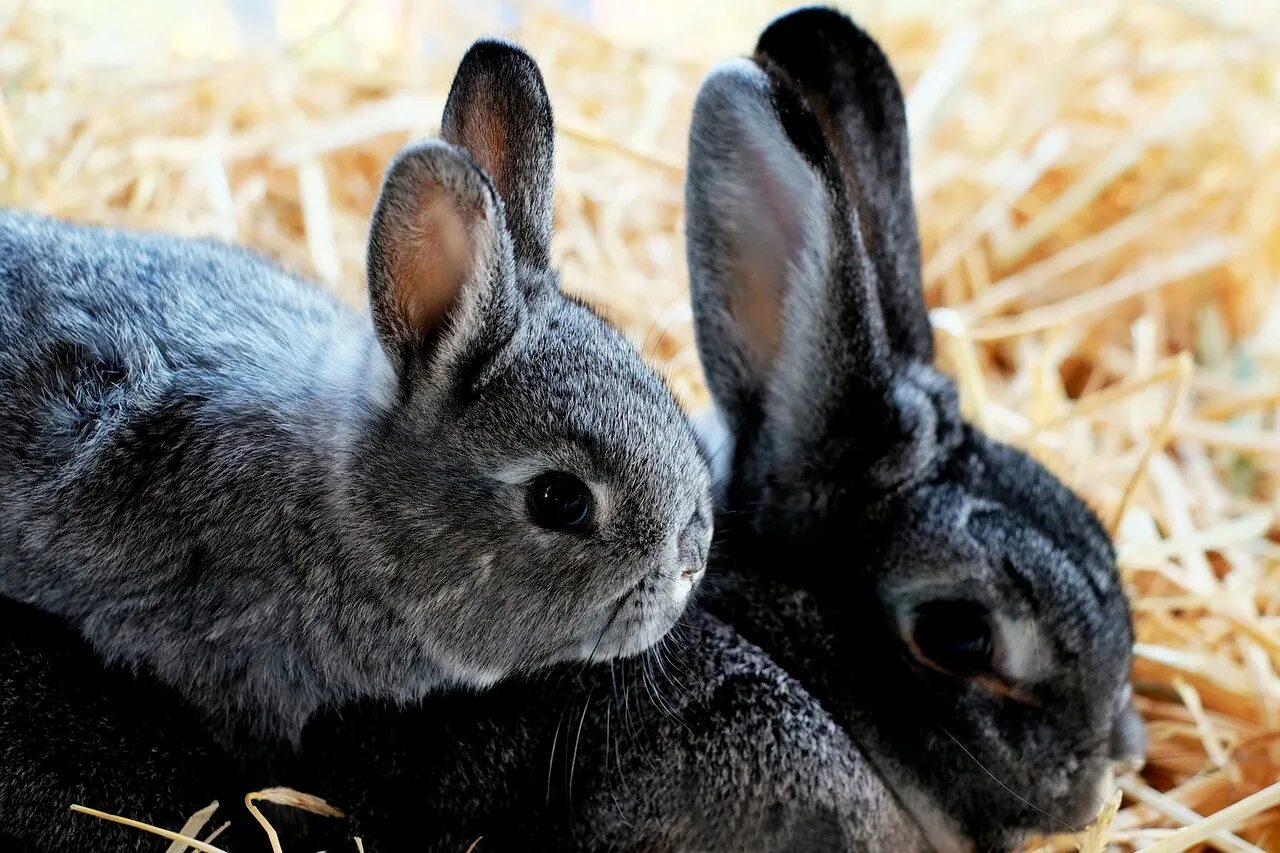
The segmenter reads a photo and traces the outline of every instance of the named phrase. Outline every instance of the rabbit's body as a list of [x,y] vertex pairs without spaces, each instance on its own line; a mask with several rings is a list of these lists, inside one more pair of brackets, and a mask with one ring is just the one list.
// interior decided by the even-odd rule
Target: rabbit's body
[[196,710],[185,705],[178,694],[146,675],[107,665],[68,622],[27,605],[0,598],[0,850],[32,853],[63,851],[155,851],[158,839],[136,830],[68,811],[73,802],[177,830],[194,813],[216,799],[225,805],[214,825],[234,816],[233,825],[219,842],[240,853],[269,849],[248,813],[237,805],[251,788],[252,773],[242,773],[242,761],[214,739]]
[[[298,777],[316,785],[327,798],[349,805],[355,831],[370,850],[464,849],[482,835],[481,850],[774,851],[880,850],[901,853],[926,849],[922,835],[860,751],[805,688],[725,624],[695,609],[657,657],[553,673],[550,678],[499,685],[479,696],[440,696],[409,712],[366,706],[321,719],[305,733]],[[329,849],[342,849],[335,839],[324,839]]]
[[[360,522],[347,495],[353,446],[394,395],[393,377],[368,323],[317,289],[244,252],[211,243],[82,227],[8,211],[0,218],[0,407],[0,592],[72,619],[109,657],[150,662],[168,682],[233,688],[235,701],[251,704],[254,694],[271,706],[311,705],[324,680],[348,680],[333,668],[351,666],[387,674],[388,667],[353,659],[341,651],[335,615],[345,609],[345,629],[369,634],[390,614],[372,602],[344,597],[343,580],[365,556],[352,548]],[[390,635],[374,653],[413,658],[419,652]],[[435,664],[420,671],[423,679],[455,676]]]
[[105,665],[69,625],[29,607],[0,599],[0,848],[39,853],[69,850],[152,850],[155,836],[68,811],[73,801],[173,830],[216,797],[222,805],[208,826],[233,823],[217,844],[238,853],[267,849],[264,836],[240,803],[245,792],[283,784],[323,797],[349,815],[346,820],[307,816],[287,808],[264,806],[288,850],[351,850],[357,834],[368,851],[463,850],[482,835],[484,850],[858,850],[907,852],[926,849],[918,830],[857,748],[802,686],[727,626],[696,610],[658,659],[549,670],[543,677],[500,684],[478,695],[444,694],[407,708],[367,702],[319,714],[304,730],[300,748],[248,739],[218,744],[181,698],[148,676]]
[[403,150],[389,169],[371,225],[368,264],[371,312],[358,313],[247,252],[213,243],[76,226],[21,213],[0,214],[0,593],[69,618],[109,658],[143,665],[223,722],[293,736],[321,704],[365,697],[410,701],[441,685],[477,686],[564,660],[606,659],[643,650],[670,629],[703,571],[710,535],[709,477],[689,424],[664,383],[612,326],[562,291],[549,261],[553,135],[550,108],[538,69],[527,55],[506,43],[478,42],[464,58],[445,109],[441,140]]

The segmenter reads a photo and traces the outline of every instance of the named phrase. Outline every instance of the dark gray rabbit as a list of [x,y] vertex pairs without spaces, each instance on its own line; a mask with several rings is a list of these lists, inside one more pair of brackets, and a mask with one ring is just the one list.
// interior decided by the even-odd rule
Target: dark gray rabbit
[[836,10],[809,7],[780,18],[763,32],[753,58],[726,63],[710,74],[695,103],[687,184],[687,239],[698,345],[716,401],[733,436],[732,469],[714,564],[730,576],[710,606],[807,687],[841,723],[938,850],[1006,850],[1032,831],[1058,831],[1088,823],[1110,791],[1113,765],[1140,763],[1146,746],[1142,724],[1130,702],[1131,618],[1106,531],[1077,497],[1031,458],[989,438],[959,417],[953,384],[937,372],[923,296],[902,94],[889,62],[871,38]]
[[549,264],[553,155],[552,113],[538,67],[514,45],[483,40],[464,56],[445,108],[441,140],[407,147],[390,166],[371,224],[368,267],[372,316],[350,311],[316,288],[243,251],[218,244],[76,226],[17,212],[0,212],[0,593],[70,619],[108,659],[138,663],[215,715],[291,736],[320,705],[364,696],[410,701],[443,684],[480,685],[559,661],[610,658],[644,649],[669,630],[702,573],[710,536],[708,474],[691,429],[665,385],[615,329],[562,291]]
[[479,850],[921,850],[924,841],[854,745],[805,689],[728,627],[695,609],[657,656],[586,667],[565,664],[472,694],[459,691],[431,696],[418,707],[369,702],[321,712],[305,727],[300,748],[249,737],[230,745],[216,741],[193,709],[149,675],[106,665],[69,624],[28,606],[0,598],[0,849],[35,852],[160,850],[155,836],[67,811],[73,801],[173,829],[215,797],[223,804],[209,825],[233,824],[217,843],[232,853],[266,850],[265,837],[241,804],[245,792],[281,783],[325,797],[349,814],[347,821],[301,815],[264,805],[289,851],[355,850],[351,836],[360,836],[367,851],[465,850],[480,836]]
[[[437,602],[416,600],[420,581],[397,563],[331,567],[326,550],[363,531],[370,541],[346,545],[410,559],[420,539],[457,544],[456,605],[480,648],[497,625],[505,647],[557,632],[546,620],[592,620],[586,602],[545,613],[530,626],[519,608],[574,589],[587,596],[605,546],[585,535],[576,549],[565,543],[557,586],[534,590],[535,572],[511,556],[549,537],[516,523],[519,547],[492,539],[501,518],[481,515],[471,540],[462,529],[431,530],[425,517],[451,499],[472,513],[505,495],[518,513],[541,496],[479,482],[469,453],[501,455],[525,439],[555,459],[583,451],[606,484],[591,496],[602,518],[639,523],[632,501],[667,502],[668,513],[641,530],[653,571],[636,582],[658,617],[619,598],[616,635],[595,636],[611,654],[649,641],[672,620],[706,557],[705,470],[686,422],[660,384],[594,316],[559,296],[545,268],[546,197],[506,176],[534,173],[549,181],[550,132],[540,80],[527,57],[506,46],[481,42],[464,61],[444,125],[493,176],[505,207],[461,154],[438,144],[411,151],[392,168],[374,224],[371,278],[388,367],[365,325],[308,287],[225,247],[80,229],[10,213],[4,218],[3,306],[24,316],[4,336],[4,470],[3,587],[72,620],[0,596],[0,847],[25,851],[154,849],[152,837],[66,811],[73,800],[172,828],[216,795],[234,824],[227,848],[242,853],[263,843],[238,800],[248,790],[281,783],[325,795],[352,815],[347,823],[274,814],[291,849],[347,849],[358,832],[370,850],[459,849],[484,834],[483,849],[829,849],[865,847],[881,838],[904,850],[919,843],[912,824],[862,820],[892,806],[853,744],[804,688],[724,625],[697,611],[660,657],[595,667],[566,664],[483,691],[433,695],[418,706],[371,701],[324,710],[298,737],[277,740],[261,727],[211,731],[200,715],[230,686],[234,702],[284,702],[284,734],[311,709],[301,700],[330,701],[368,690],[368,681],[336,685],[337,697],[308,686],[336,648],[358,658],[335,675],[363,678],[353,667],[399,654]],[[400,323],[425,307],[385,301],[415,246],[449,259],[467,230],[425,227],[469,192],[476,204],[462,212],[510,226],[488,231],[485,290],[420,345]],[[405,417],[384,415],[375,447],[387,456],[363,480],[349,528],[321,524],[331,493],[322,488],[304,513],[289,502],[314,476],[333,487],[331,450],[365,403],[339,396],[329,366],[344,363],[371,395],[383,389]],[[419,419],[433,423],[441,397],[451,404],[441,453],[420,451]],[[472,561],[517,574],[520,586],[499,575],[486,590],[469,573]],[[422,659],[411,653],[375,673],[393,681]],[[312,330],[336,323],[352,335],[323,346]],[[104,662],[80,630],[110,655],[142,663],[138,671]],[[636,546],[620,534],[610,542],[625,570]],[[504,133],[544,147],[494,150]],[[450,496],[430,491],[448,472],[461,484]],[[219,496],[214,517],[185,502]],[[483,380],[501,402],[489,410],[475,385]],[[74,462],[58,478],[36,476],[59,460]],[[537,642],[517,669],[551,655]],[[272,550],[253,552],[254,537],[275,533]],[[215,349],[197,359],[188,352],[191,337]],[[399,523],[386,532],[368,529],[375,517]],[[87,487],[80,477],[105,471],[111,478]],[[277,631],[289,648],[262,648]],[[502,593],[493,615],[474,612]],[[191,706],[155,675],[184,689]],[[318,659],[294,657],[311,642]]]

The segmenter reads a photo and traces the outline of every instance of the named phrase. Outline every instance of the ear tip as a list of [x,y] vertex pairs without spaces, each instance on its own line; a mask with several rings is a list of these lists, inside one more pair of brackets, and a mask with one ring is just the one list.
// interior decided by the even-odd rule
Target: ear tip
[[695,104],[690,135],[691,156],[705,148],[718,149],[727,127],[755,124],[757,132],[765,126],[777,125],[788,143],[812,164],[822,170],[829,153],[817,118],[787,78],[771,67],[748,57],[727,60],[713,68],[701,86]]
[[477,64],[487,67],[513,65],[530,67],[536,71],[537,66],[531,55],[523,48],[514,42],[498,37],[484,37],[473,41],[460,62],[460,67]]
[[487,206],[491,204],[491,194],[486,178],[465,152],[442,140],[429,139],[414,142],[399,150],[387,166],[381,195],[385,198],[416,204],[420,200],[425,187],[445,183],[452,186],[456,194],[467,195],[484,200]]
[[486,109],[510,116],[518,115],[533,126],[543,129],[543,136],[552,136],[553,120],[550,99],[541,70],[531,55],[517,44],[500,38],[486,37],[473,42],[460,61],[445,107],[442,123],[445,138],[450,139],[450,129],[468,112]]
[[843,12],[824,6],[808,6],[782,15],[770,23],[759,36],[755,51],[756,56],[777,66],[798,83],[808,88],[824,90],[830,85],[833,67],[836,62],[849,63],[863,69],[881,67],[886,70],[890,68],[887,58],[876,40]]
[[700,85],[696,101],[701,104],[717,103],[723,100],[745,97],[767,98],[770,81],[767,73],[751,58],[738,57],[723,61],[712,68]]
[[494,37],[484,37],[473,42],[460,61],[455,77],[458,81],[468,80],[481,76],[501,77],[508,85],[513,81],[522,81],[533,88],[541,98],[546,98],[545,86],[540,68],[532,56],[521,46],[505,39]]
[[757,52],[770,45],[781,45],[801,41],[800,47],[806,46],[812,50],[815,41],[830,42],[837,36],[842,41],[851,39],[873,41],[847,14],[832,7],[813,5],[798,8],[779,16],[769,23],[762,32],[757,43]]

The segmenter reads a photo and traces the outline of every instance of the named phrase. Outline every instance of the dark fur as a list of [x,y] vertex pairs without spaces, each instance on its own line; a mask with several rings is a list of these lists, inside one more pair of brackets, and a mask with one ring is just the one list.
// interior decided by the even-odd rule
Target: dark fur
[[[698,98],[691,135],[687,230],[698,341],[711,386],[736,441],[716,564],[731,574],[712,607],[807,686],[844,726],[940,850],[1006,849],[1028,832],[1080,827],[1097,811],[1113,762],[1140,759],[1143,737],[1126,688],[1134,634],[1107,533],[1077,497],[1027,455],[992,440],[961,420],[952,383],[932,369],[933,344],[923,304],[902,95],[888,62],[873,41],[840,12],[807,8],[777,20],[761,36],[754,60],[729,63],[712,73]],[[949,598],[980,602],[995,620],[1002,681],[1017,699],[977,678],[947,675],[917,659],[908,646],[915,605]]]
[[117,666],[108,666],[64,620],[10,600],[0,599],[0,849],[7,851],[154,851],[159,848],[156,837],[68,810],[75,803],[177,829],[193,813],[217,798],[224,806],[215,825],[234,817],[235,826],[225,842],[237,853],[268,849],[250,816],[239,803],[250,788],[240,766],[211,735],[196,712],[186,707],[177,694],[152,679]]
[[265,849],[263,836],[241,805],[244,792],[281,783],[324,796],[352,816],[348,821],[309,817],[264,805],[290,850],[354,850],[350,837],[359,834],[369,851],[463,850],[482,835],[480,850],[910,850],[922,847],[917,833],[854,745],[803,688],[726,626],[698,612],[665,646],[659,658],[620,661],[611,666],[556,668],[535,679],[518,679],[475,695],[439,695],[412,709],[369,702],[322,714],[306,727],[301,751],[248,738],[229,748],[215,744],[195,715],[183,710],[177,696],[151,679],[104,665],[71,628],[24,605],[0,603],[0,847],[24,851],[159,849],[153,837],[66,811],[73,801],[173,829],[216,796],[224,804],[209,826],[233,820],[232,833],[219,842],[235,853]]
[[[527,54],[505,43],[480,42],[464,58],[445,112],[444,140],[408,147],[391,165],[372,221],[369,257],[372,321],[254,255],[220,244],[72,225],[18,212],[0,212],[0,593],[68,618],[110,659],[140,664],[218,718],[292,736],[318,706],[363,697],[409,700],[450,685],[477,686],[559,661],[634,653],[660,638],[678,616],[705,563],[710,534],[708,475],[690,427],[665,385],[613,327],[564,293],[547,265],[552,185],[551,114],[541,76]],[[591,483],[598,510],[589,529],[570,533],[545,530],[528,517],[524,488],[537,474],[558,468]]]

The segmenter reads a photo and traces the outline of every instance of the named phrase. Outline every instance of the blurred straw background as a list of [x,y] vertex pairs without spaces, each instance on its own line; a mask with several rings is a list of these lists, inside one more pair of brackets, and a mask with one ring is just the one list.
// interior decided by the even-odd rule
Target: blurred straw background
[[[1280,850],[1280,498],[1280,4],[1271,0],[1013,0],[982,3],[889,0],[851,4],[851,11],[886,47],[907,89],[928,294],[946,366],[959,379],[968,415],[998,436],[1029,449],[1083,492],[1114,530],[1137,617],[1136,689],[1151,730],[1150,762],[1140,775],[1122,780],[1123,802],[1086,836],[1038,841],[1042,849]],[[758,0],[530,5],[478,0],[146,1],[0,0],[0,203],[76,219],[221,237],[258,247],[359,302],[366,223],[383,165],[406,138],[434,133],[454,65],[474,36],[499,31],[532,50],[547,76],[559,123],[556,257],[569,288],[600,303],[669,374],[689,406],[704,405],[684,284],[681,183],[687,122],[696,85],[711,63],[749,50],[761,25],[787,4]]]

